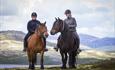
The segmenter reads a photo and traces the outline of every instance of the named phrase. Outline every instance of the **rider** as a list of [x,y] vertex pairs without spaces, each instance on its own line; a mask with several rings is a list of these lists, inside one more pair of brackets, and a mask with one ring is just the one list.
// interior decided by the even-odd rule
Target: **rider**
[[[65,14],[67,18],[64,20],[64,23],[68,24],[69,30],[70,31],[74,33],[74,39],[77,41],[76,39],[79,39],[79,37],[76,32],[77,22],[76,24],[76,20],[73,16],[72,18],[71,11],[68,9],[67,9],[64,14]],[[54,48],[57,52],[58,50],[58,43],[57,46]],[[78,52],[79,51],[80,53],[81,50],[76,51]],[[61,38],[59,36],[58,40]],[[60,41],[58,41],[58,42],[59,42]]]
[[[27,27],[28,32],[24,39],[24,49],[23,50],[24,52],[27,51],[28,44],[27,40],[33,33],[34,35],[35,30],[38,26],[40,23],[40,21],[36,19],[37,17],[37,13],[35,12],[34,11],[31,15],[32,20],[29,21]],[[45,47],[45,51],[48,51],[48,49],[46,49],[46,40],[44,36]]]

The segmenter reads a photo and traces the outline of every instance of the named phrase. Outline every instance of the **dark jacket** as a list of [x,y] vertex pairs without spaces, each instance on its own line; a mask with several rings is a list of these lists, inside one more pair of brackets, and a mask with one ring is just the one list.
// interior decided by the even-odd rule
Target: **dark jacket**
[[27,27],[28,33],[34,33],[36,28],[37,28],[40,23],[40,21],[36,20],[30,20],[28,23]]
[[71,17],[66,19],[65,18],[64,23],[68,24],[69,28],[69,31],[77,32],[76,31],[77,24],[75,18]]

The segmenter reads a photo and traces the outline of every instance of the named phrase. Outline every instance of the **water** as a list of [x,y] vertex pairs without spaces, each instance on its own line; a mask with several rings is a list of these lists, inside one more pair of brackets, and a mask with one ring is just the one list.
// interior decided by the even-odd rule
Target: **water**
[[[28,65],[21,65],[9,64],[0,64],[0,69],[7,68],[28,68]],[[46,67],[60,67],[62,65],[43,65]],[[40,67],[40,65],[36,65],[36,67]]]

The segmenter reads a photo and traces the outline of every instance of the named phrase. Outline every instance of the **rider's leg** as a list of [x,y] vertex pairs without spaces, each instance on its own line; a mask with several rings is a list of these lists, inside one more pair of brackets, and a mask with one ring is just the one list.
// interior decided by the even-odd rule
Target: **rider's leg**
[[26,51],[28,46],[28,42],[27,41],[29,37],[31,34],[28,33],[25,37],[24,40],[24,47],[23,51]]
[[60,40],[61,42],[61,34],[58,38],[57,43],[56,47],[55,45],[54,48],[57,52],[58,51]]
[[45,47],[45,51],[49,51],[48,50],[46,47],[46,39],[47,38],[43,37]]
[[80,46],[79,48],[80,44],[80,39],[77,33],[75,31],[74,33],[74,37],[77,48],[77,53],[78,55],[81,51]]

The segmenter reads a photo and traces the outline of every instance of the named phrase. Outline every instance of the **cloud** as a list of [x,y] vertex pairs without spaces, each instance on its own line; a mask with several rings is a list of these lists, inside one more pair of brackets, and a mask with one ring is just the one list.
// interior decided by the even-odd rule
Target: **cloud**
[[[107,23],[108,27],[103,25],[103,27],[101,26],[89,27],[91,28],[86,27],[82,27],[77,29],[78,33],[82,33],[85,34],[83,33],[94,36],[99,37],[101,38],[111,36],[109,37],[114,37],[115,32],[114,25],[111,29],[111,26],[108,24]],[[105,23],[105,25],[106,25],[106,24]]]
[[0,16],[13,15],[15,15],[18,11],[18,10],[17,6],[14,5],[16,5],[13,1],[13,3],[9,1],[11,0],[0,0],[1,4],[0,2],[1,6],[0,4]]
[[[114,32],[115,33],[114,29],[115,27],[114,22],[115,24],[114,18],[115,20],[114,7],[114,0],[56,0],[21,0],[1,0],[0,14],[0,30],[18,30],[22,31],[27,32],[27,23],[31,18],[30,16],[33,11],[37,12],[38,16],[38,19],[42,22],[46,21],[47,23],[48,30],[50,30],[52,26],[55,19],[53,18],[55,17],[59,17],[63,19],[65,18],[64,13],[65,10],[67,9],[71,9],[72,13],[72,15],[76,18],[78,25],[78,32],[85,33],[101,37],[104,36],[113,36]],[[112,31],[106,30],[109,29],[110,29],[111,27]],[[104,29],[103,27],[104,25]]]

